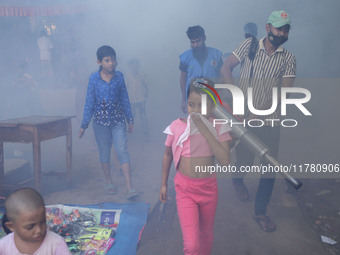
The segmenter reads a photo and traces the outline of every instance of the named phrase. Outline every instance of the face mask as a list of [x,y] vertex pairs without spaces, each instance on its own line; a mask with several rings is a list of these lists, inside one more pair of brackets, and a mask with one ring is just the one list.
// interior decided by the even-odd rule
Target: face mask
[[271,30],[268,34],[269,41],[276,47],[278,47],[288,40],[288,38],[283,36],[277,36],[272,33],[272,32]]

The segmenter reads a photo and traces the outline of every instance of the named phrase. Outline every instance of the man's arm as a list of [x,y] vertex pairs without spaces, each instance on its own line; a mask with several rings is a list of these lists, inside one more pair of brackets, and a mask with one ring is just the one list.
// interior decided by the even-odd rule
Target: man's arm
[[180,78],[180,88],[182,93],[182,97],[181,108],[182,112],[185,113],[187,112],[186,101],[186,86],[187,76],[187,72],[185,72],[181,71]]
[[234,84],[234,80],[232,74],[232,70],[240,63],[239,61],[234,54],[230,54],[226,61],[224,63],[221,69],[221,73],[222,79],[225,84]]
[[293,77],[284,77],[282,80],[281,88],[282,87],[293,87],[295,78]]

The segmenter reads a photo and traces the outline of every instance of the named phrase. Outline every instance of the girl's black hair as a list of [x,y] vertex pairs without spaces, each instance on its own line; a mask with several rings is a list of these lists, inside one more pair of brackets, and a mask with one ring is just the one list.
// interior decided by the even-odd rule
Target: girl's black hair
[[[191,80],[190,85],[187,91],[187,101],[191,92],[195,92],[198,94],[207,94],[207,97],[212,103],[214,103],[213,100],[210,95],[208,95],[203,89],[210,91],[210,90],[207,86],[203,85],[206,84],[212,87],[214,87],[214,82],[206,78],[198,78],[200,79],[195,79]],[[214,94],[211,90],[211,94],[214,98],[216,100],[215,92]]]

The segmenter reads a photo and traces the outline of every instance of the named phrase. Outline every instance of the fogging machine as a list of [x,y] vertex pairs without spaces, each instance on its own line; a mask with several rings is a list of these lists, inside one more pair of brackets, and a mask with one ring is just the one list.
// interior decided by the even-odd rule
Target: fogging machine
[[[269,148],[258,138],[248,129],[241,125],[232,125],[231,130],[232,135],[236,138],[254,154],[259,157],[263,159],[268,163],[274,166],[280,167],[280,165],[276,159],[272,156],[270,154]],[[217,118],[226,120],[230,123],[240,122],[232,113],[222,106],[216,105],[213,111],[213,115]],[[280,173],[296,190],[303,186],[301,182],[289,173],[280,171]],[[228,108],[227,104],[224,105]]]

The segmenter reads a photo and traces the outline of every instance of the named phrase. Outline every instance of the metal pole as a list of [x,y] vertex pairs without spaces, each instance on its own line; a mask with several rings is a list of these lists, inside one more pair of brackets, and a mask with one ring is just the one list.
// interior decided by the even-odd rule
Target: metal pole
[[[266,160],[270,164],[274,166],[281,166],[276,159],[270,155],[268,147],[249,130],[241,125],[232,125],[231,129],[231,133],[244,145],[254,154]],[[239,123],[240,121],[236,119],[234,115],[221,106],[217,105],[213,110],[213,114],[216,118],[223,119],[227,120],[230,124],[232,122],[235,123]],[[280,171],[280,173],[295,189],[299,189],[303,184],[297,179],[289,173],[287,173]]]

